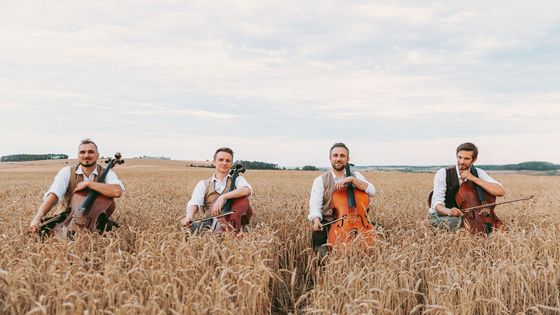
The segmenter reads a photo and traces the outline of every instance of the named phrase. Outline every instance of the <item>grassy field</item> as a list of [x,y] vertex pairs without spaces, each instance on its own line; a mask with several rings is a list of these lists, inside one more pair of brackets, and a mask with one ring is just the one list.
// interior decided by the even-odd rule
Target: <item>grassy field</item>
[[252,233],[241,238],[216,238],[211,235],[193,236],[186,241],[176,226],[198,179],[210,176],[212,169],[186,167],[190,162],[131,160],[116,169],[128,191],[119,199],[114,217],[122,228],[102,236],[85,233],[74,240],[51,238],[43,242],[26,234],[27,227],[54,175],[67,162],[59,161],[0,164],[0,314],[131,314],[265,314],[269,313],[344,314],[560,314],[560,177],[499,174],[493,176],[505,185],[508,200],[534,194],[534,201],[498,206],[496,213],[509,227],[509,233],[493,233],[489,238],[473,237],[464,232],[448,233],[429,229],[427,220],[426,195],[431,189],[433,174],[370,172],[364,174],[378,189],[369,218],[383,224],[386,235],[371,248],[346,254],[335,253],[320,267],[310,248],[310,228],[306,219],[309,193],[312,181],[320,172],[276,171],[247,171],[245,176],[254,187]]

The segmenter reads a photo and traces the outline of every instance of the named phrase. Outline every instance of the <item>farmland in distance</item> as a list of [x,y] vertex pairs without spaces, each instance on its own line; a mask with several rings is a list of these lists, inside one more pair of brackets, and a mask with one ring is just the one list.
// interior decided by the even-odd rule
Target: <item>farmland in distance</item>
[[211,235],[195,235],[185,241],[177,226],[197,180],[211,176],[213,169],[188,167],[191,163],[180,161],[131,160],[115,169],[127,188],[113,216],[122,227],[103,236],[85,233],[72,240],[53,237],[42,242],[26,233],[30,221],[57,171],[75,160],[0,163],[0,313],[5,314],[130,314],[281,314],[290,313],[313,314],[502,314],[560,314],[560,176],[491,173],[506,188],[507,196],[498,200],[519,198],[535,194],[534,200],[498,206],[495,213],[510,227],[508,233],[495,233],[487,238],[471,236],[463,231],[452,233],[431,230],[428,225],[426,198],[432,187],[433,173],[363,172],[377,189],[369,215],[371,220],[383,224],[386,235],[371,248],[354,250],[346,254],[335,252],[321,265],[310,248],[310,228],[307,219],[309,193],[312,181],[320,172],[288,171],[247,171],[244,175],[253,187],[251,233],[240,238],[217,238]]

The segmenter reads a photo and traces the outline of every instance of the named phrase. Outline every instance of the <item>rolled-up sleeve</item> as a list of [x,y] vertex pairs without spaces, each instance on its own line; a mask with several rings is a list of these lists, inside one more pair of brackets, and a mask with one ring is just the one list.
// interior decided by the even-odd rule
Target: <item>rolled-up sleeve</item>
[[314,179],[310,195],[308,220],[311,221],[316,217],[319,217],[322,221],[322,211],[323,197],[324,191],[323,182],[321,176]]
[[436,208],[437,204],[445,204],[446,180],[446,172],[444,167],[436,172],[434,179],[433,193],[431,203],[431,208],[429,209],[429,213],[437,213]]
[[370,197],[374,196],[376,192],[375,188],[372,183],[369,182],[361,173],[357,172],[355,172],[355,177],[360,180],[365,182],[369,185],[368,186],[365,191]]
[[61,169],[56,175],[49,189],[45,194],[43,199],[45,200],[49,194],[53,194],[57,196],[58,200],[57,201],[58,204],[63,199],[69,184],[71,173],[71,166],[68,166]]
[[242,176],[239,176],[236,178],[235,185],[236,188],[247,187],[250,189],[252,195],[253,191],[252,186],[250,185],[246,179]]
[[105,183],[108,184],[115,184],[120,186],[123,193],[125,190],[125,188],[123,183],[118,177],[115,172],[114,173],[112,169],[110,170],[109,170],[105,179]]
[[202,180],[198,182],[193,191],[191,198],[187,204],[186,208],[188,208],[193,205],[201,207],[203,207],[204,203],[204,197],[206,188],[204,182]]
[[500,185],[503,189],[503,185],[488,175],[484,170],[477,168],[476,168],[478,173],[478,177],[483,180],[490,183],[494,183]]

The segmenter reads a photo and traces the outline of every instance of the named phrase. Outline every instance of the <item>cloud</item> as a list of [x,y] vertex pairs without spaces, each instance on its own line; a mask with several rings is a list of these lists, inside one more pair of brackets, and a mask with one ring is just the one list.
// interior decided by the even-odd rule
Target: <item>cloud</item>
[[[291,143],[301,149],[326,147],[335,139],[344,139],[367,146],[368,141],[387,144],[381,150],[399,153],[401,148],[420,143],[434,152],[435,148],[449,145],[463,135],[497,140],[557,132],[560,61],[556,52],[560,47],[559,27],[560,5],[557,1],[492,3],[384,2],[374,4],[359,2],[219,2],[143,1],[135,2],[41,3],[23,2],[2,2],[0,10],[0,67],[4,70],[0,82],[0,132],[7,135],[11,129],[24,126],[31,133],[48,134],[52,140],[73,129],[75,117],[88,117],[101,130],[116,128],[121,139],[134,139],[139,134],[153,137],[150,150],[172,151],[176,147],[219,143],[221,138],[253,144],[253,155],[261,157],[260,148],[274,151],[274,145],[261,145],[270,142],[287,150]],[[189,140],[178,139],[168,134],[189,134]],[[281,152],[279,158],[295,164],[287,153]],[[543,157],[550,151],[546,143],[542,143]],[[444,136],[454,140],[447,143],[437,142]],[[183,152],[161,154],[182,156]],[[3,144],[2,150],[15,150]],[[23,134],[9,134],[23,138]]]

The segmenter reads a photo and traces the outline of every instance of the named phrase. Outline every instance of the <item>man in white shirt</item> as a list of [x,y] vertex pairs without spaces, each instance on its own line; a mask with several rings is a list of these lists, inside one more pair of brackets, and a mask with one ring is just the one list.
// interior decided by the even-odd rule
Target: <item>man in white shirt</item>
[[373,185],[367,181],[361,173],[353,171],[352,176],[347,177],[345,173],[345,166],[350,162],[349,151],[348,147],[343,143],[335,143],[330,149],[329,157],[332,167],[329,171],[315,178],[312,186],[309,203],[309,212],[308,219],[312,225],[312,243],[313,249],[323,255],[328,251],[325,245],[327,243],[328,225],[325,229],[321,225],[335,219],[331,205],[331,201],[333,192],[346,186],[351,182],[355,188],[365,191],[370,197],[375,195],[375,189]]
[[212,163],[215,167],[215,171],[212,177],[199,181],[195,187],[191,198],[186,207],[185,216],[181,221],[181,225],[188,226],[193,222],[195,215],[201,208],[207,216],[212,216],[219,215],[224,204],[229,199],[239,198],[251,195],[252,191],[252,187],[243,176],[239,175],[235,182],[236,189],[229,191],[231,186],[231,176],[229,173],[232,167],[234,152],[229,148],[223,147],[216,150],[214,154]]
[[505,195],[505,191],[502,185],[487,174],[486,172],[479,168],[474,168],[478,176],[473,175],[472,167],[477,158],[478,150],[476,146],[472,143],[462,143],[456,150],[457,165],[440,169],[436,174],[434,180],[434,188],[429,211],[429,216],[430,224],[435,227],[442,227],[452,230],[456,230],[461,227],[463,213],[458,208],[455,198],[461,183],[467,181],[471,181],[482,188],[485,192],[495,196],[500,197]]
[[[125,190],[123,183],[118,178],[115,172],[110,169],[103,183],[96,181],[105,169],[96,163],[99,157],[97,145],[90,139],[82,140],[78,148],[78,165],[65,167],[60,170],[55,177],[49,189],[45,194],[43,200],[29,226],[29,231],[33,233],[39,231],[39,226],[43,217],[56,205],[60,203],[64,211],[69,211],[70,201],[74,192],[86,189],[90,189],[98,192],[110,198],[119,198]],[[107,213],[108,217],[112,214]]]

